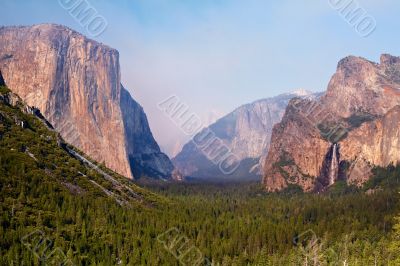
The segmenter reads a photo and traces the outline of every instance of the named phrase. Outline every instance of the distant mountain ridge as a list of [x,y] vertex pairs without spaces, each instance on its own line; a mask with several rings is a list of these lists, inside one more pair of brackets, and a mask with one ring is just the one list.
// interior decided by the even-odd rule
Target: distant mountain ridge
[[[230,150],[241,162],[239,168],[232,174],[226,177],[243,179],[250,178],[257,178],[260,174],[260,169],[259,165],[260,161],[268,151],[273,125],[280,122],[289,100],[295,97],[310,98],[319,97],[319,94],[314,94],[305,90],[299,90],[292,93],[287,93],[274,97],[260,100],[247,104],[241,106],[232,112],[218,120],[204,130],[209,130],[215,134]],[[182,175],[199,178],[209,178],[224,177],[216,165],[215,166],[191,140],[185,145],[180,153],[172,160],[177,169],[182,172]],[[200,132],[194,139],[201,134]]]
[[118,51],[95,41],[91,40],[76,32],[63,26],[51,24],[43,24],[25,27],[0,27],[0,69],[8,86],[31,106],[39,108],[45,116],[61,134],[66,141],[79,148],[96,161],[104,162],[106,166],[122,175],[131,178],[138,178],[143,175],[159,178],[170,178],[173,170],[173,166],[168,157],[162,153],[150,130],[146,116],[142,108],[121,85],[119,58]]

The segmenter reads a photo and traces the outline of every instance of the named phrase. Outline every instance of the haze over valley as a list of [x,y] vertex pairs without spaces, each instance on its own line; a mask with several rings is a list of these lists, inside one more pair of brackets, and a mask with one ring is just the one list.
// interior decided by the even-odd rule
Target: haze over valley
[[315,2],[310,7],[288,1],[269,3],[262,1],[209,1],[193,2],[60,0],[39,2],[4,0],[0,5],[0,265],[257,265],[400,265],[400,57],[397,12],[400,6],[396,1],[339,1]]

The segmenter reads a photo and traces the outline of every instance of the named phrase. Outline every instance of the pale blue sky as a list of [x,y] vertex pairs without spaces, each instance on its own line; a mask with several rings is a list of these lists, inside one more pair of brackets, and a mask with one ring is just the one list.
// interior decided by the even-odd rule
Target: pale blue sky
[[[330,5],[328,0],[279,1],[253,0],[185,0],[97,0],[89,1],[108,22],[108,27],[104,33],[95,39],[118,49],[121,55],[122,81],[138,102],[142,104],[148,116],[153,133],[161,145],[170,153],[175,145],[187,139],[174,124],[157,109],[157,103],[174,93],[188,104],[192,111],[205,119],[212,114],[222,115],[245,103],[301,88],[316,91],[324,91],[339,59],[351,54],[378,61],[381,53],[400,55],[400,15],[400,0],[356,0],[377,22],[376,30],[366,38],[360,37],[350,25]],[[25,25],[49,22],[66,25],[86,35],[86,30],[66,11],[59,5],[57,0],[0,0],[0,25]]]

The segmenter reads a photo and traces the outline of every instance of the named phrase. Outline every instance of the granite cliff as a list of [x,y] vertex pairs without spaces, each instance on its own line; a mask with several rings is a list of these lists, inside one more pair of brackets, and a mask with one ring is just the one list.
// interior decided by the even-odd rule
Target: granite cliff
[[[212,133],[223,142],[232,154],[236,156],[240,162],[239,168],[233,173],[228,177],[245,178],[258,178],[261,174],[261,166],[269,148],[273,125],[281,121],[281,120],[289,100],[294,97],[310,98],[311,99],[318,97],[318,94],[313,94],[304,90],[299,90],[292,93],[284,94],[271,98],[259,100],[249,104],[244,105],[218,120],[202,131],[203,132],[207,130]],[[199,178],[213,178],[222,177],[223,175],[216,165],[208,158],[203,150],[196,146],[194,142],[191,141],[185,145],[180,153],[172,160],[174,164],[184,175]],[[193,138],[200,138],[201,132]]]
[[44,24],[26,27],[0,27],[0,70],[8,86],[25,101],[28,105],[37,107],[67,142],[77,147],[98,162],[102,162],[111,169],[129,178],[138,177],[142,175],[164,178],[170,177],[174,167],[167,156],[161,152],[151,133],[143,108],[133,100],[129,93],[122,87],[121,82],[118,51],[107,46],[86,38],[82,35],[66,27],[52,24]]
[[368,180],[374,166],[386,166],[400,162],[399,130],[400,126],[399,106],[400,102],[400,58],[385,54],[381,56],[380,64],[358,57],[350,56],[340,61],[336,72],[329,83],[327,91],[319,100],[294,99],[289,103],[282,121],[274,127],[272,135],[271,146],[264,165],[263,183],[269,191],[281,190],[291,184],[298,185],[305,191],[323,191],[341,179],[350,184],[361,185]]

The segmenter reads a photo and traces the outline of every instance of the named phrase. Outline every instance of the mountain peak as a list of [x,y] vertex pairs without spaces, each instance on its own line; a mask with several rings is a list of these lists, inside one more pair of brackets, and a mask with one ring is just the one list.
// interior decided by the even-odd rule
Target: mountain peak
[[[280,122],[289,101],[294,98],[302,99],[305,98],[312,98],[317,95],[303,89],[299,89],[293,92],[282,94],[274,97],[258,100],[241,106],[220,119],[193,138],[199,140],[204,132],[212,132],[241,163],[236,172],[229,176],[231,178],[257,178],[262,165],[264,156],[268,151],[273,127],[276,123]],[[219,178],[223,175],[207,156],[208,154],[203,150],[195,145],[192,140],[183,147],[181,152],[177,154],[173,161],[175,165],[184,175],[201,178]],[[221,147],[214,147],[216,152],[224,151]]]
[[314,93],[310,91],[302,88],[295,90],[291,93],[289,94],[293,94],[299,96],[307,96],[312,94]]
[[[340,60],[337,67],[338,70],[344,70],[359,69],[364,66],[369,65],[374,66],[378,66],[378,64],[374,62],[361,57],[350,55]],[[392,65],[400,62],[400,57],[395,56],[388,54],[382,54],[380,57],[380,65],[386,66],[388,65]]]
[[[313,102],[306,99],[297,99],[290,102],[281,123],[274,127],[271,139],[270,149],[265,160],[264,171],[264,183],[269,190],[281,189],[289,184],[299,185],[306,191],[316,191],[321,186],[325,187],[331,180],[329,170],[337,169],[337,165],[331,169],[332,163],[338,163],[338,159],[332,160],[333,156],[340,158],[340,162],[344,165],[351,165],[357,157],[367,161],[369,165],[386,166],[391,162],[396,163],[400,161],[400,155],[398,151],[400,96],[398,89],[400,85],[400,58],[385,54],[381,58],[381,64],[375,63],[361,57],[350,56],[343,59],[338,63],[338,69],[331,79],[326,94]],[[346,179],[349,184],[359,184],[367,180],[367,176],[364,172],[360,175],[342,167],[340,177]],[[339,142],[340,148],[334,145]]]
[[78,40],[81,42],[89,43],[93,46],[101,46],[101,48],[105,49],[109,52],[119,54],[117,50],[109,46],[87,37],[81,33],[64,25],[57,24],[53,23],[45,23],[41,24],[37,24],[29,26],[22,25],[20,26],[4,26],[0,27],[0,34],[9,34],[15,32],[19,32],[22,36],[22,33],[28,35],[39,35],[35,37],[42,39],[42,41],[46,39],[53,42],[58,42],[61,40],[71,40],[75,42]]
[[350,70],[355,71],[361,68],[363,68],[363,66],[371,65],[372,66],[377,65],[377,64],[362,57],[359,57],[350,55],[340,60],[338,64],[337,69],[339,71],[348,71]]
[[383,65],[392,65],[400,62],[400,57],[393,56],[389,54],[382,54],[380,58],[380,64]]

